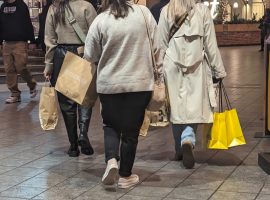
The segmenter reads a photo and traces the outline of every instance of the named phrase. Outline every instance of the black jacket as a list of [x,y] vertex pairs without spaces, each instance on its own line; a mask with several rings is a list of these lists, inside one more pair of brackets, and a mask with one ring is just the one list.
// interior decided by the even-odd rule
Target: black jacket
[[27,5],[22,1],[24,0],[16,0],[15,2],[11,3],[4,2],[1,6],[0,11],[0,42],[4,41],[2,40],[9,41],[31,41],[31,43],[35,43],[35,39],[34,34],[33,27],[29,13],[29,11]]
[[156,21],[158,23],[161,11],[162,8],[169,3],[169,0],[160,0],[160,2],[156,4],[152,7],[151,8],[150,10]]

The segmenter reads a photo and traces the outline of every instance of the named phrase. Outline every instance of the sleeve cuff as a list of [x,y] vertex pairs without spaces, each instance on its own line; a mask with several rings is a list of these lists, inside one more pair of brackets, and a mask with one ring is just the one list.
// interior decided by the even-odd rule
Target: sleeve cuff
[[216,72],[214,76],[217,78],[217,79],[226,77],[226,75],[227,75],[225,71],[223,72]]
[[44,72],[45,72],[48,73],[46,72],[52,73],[53,68],[53,64],[51,63],[45,63],[45,67]]

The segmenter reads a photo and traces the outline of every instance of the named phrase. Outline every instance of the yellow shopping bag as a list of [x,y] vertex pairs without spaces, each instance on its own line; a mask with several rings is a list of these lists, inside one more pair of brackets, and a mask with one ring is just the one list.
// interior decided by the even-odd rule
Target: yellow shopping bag
[[226,102],[228,108],[229,109],[225,111],[226,125],[227,133],[228,147],[232,147],[246,144],[245,140],[241,127],[238,117],[236,109],[232,109],[232,107],[229,100],[224,84],[221,82],[221,90],[223,91]]
[[216,112],[214,114],[214,118],[213,125],[211,129],[210,137],[211,137],[208,144],[208,148],[211,149],[228,149],[227,136],[226,125],[225,118],[225,114],[224,112],[220,113]]
[[231,110],[225,111],[226,122],[227,134],[228,143],[228,147],[232,147],[246,144],[240,124],[236,110],[237,109],[233,109]]

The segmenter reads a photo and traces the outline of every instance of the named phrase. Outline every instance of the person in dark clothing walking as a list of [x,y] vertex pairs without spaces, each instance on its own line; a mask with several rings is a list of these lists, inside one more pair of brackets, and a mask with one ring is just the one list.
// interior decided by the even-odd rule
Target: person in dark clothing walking
[[43,8],[41,13],[39,15],[39,26],[38,39],[36,41],[39,46],[40,44],[40,46],[45,53],[46,50],[46,46],[44,42],[44,36],[45,24],[48,11],[50,6],[51,6],[52,2],[52,0],[47,0],[46,4]]
[[[8,87],[11,92],[11,96],[6,99],[6,103],[15,103],[21,101],[20,96],[21,91],[18,88],[17,78],[17,74],[20,74],[30,89],[30,97],[33,98],[37,95],[36,85],[36,81],[32,77],[26,66],[27,64],[28,53],[28,49],[34,49],[36,48],[33,28],[30,17],[29,11],[27,5],[21,0],[4,0],[4,2],[1,6],[0,11],[0,48],[2,49],[3,44],[3,60],[5,68],[6,76],[6,82]],[[30,42],[29,46],[28,44],[29,40]]]
[[162,8],[169,3],[169,0],[160,0],[160,2],[156,4],[152,7],[151,8],[150,10],[156,21],[158,23],[161,11]]

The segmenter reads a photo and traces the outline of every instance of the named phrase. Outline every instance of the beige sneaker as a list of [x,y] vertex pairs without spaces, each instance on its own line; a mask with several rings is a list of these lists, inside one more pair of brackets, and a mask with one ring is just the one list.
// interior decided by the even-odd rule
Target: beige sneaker
[[124,189],[129,188],[133,186],[134,186],[139,183],[139,176],[135,174],[130,175],[132,176],[126,177],[120,177],[118,183],[118,188]]
[[105,185],[114,185],[118,171],[118,169],[117,160],[115,158],[111,158],[113,159],[108,160],[106,169],[104,174],[102,178],[102,183]]
[[11,96],[9,97],[5,100],[6,104],[10,104],[14,103],[21,102],[21,100],[20,96]]

